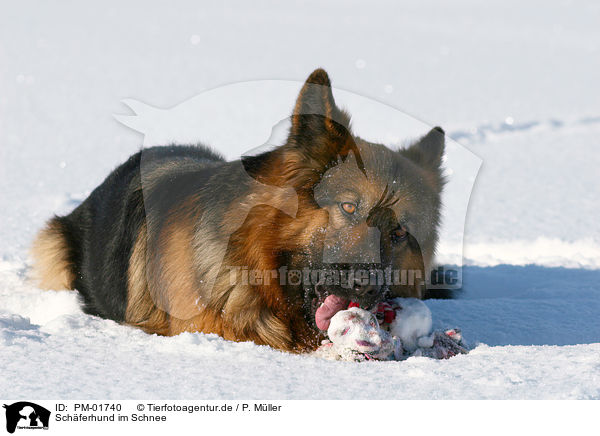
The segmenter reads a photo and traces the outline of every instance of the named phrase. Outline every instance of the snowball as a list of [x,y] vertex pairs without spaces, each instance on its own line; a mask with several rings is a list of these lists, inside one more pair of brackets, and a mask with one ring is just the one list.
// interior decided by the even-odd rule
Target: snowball
[[351,349],[363,353],[371,353],[379,351],[384,341],[388,336],[387,332],[380,330],[377,320],[372,313],[356,307],[353,307],[347,310],[343,310],[338,312],[331,318],[328,330],[328,335],[331,341],[338,347]]
[[410,351],[414,350],[419,346],[418,339],[431,333],[432,327],[432,316],[428,307],[420,300],[412,298],[396,298],[391,301],[401,306],[402,309],[397,310],[397,314],[395,319],[390,326],[390,332],[393,336],[397,336],[400,340],[404,349]]
[[420,337],[417,341],[417,343],[418,347],[423,348],[429,348],[433,347],[434,343],[434,336],[432,333],[432,335]]
[[396,309],[396,317],[392,322],[381,327],[374,313],[355,307],[335,312],[342,303],[339,298],[330,298],[320,308],[321,313],[316,317],[318,323],[326,323],[329,340],[324,341],[316,352],[322,358],[349,361],[382,360],[403,360],[412,356],[421,356],[438,359],[447,359],[454,356],[467,353],[459,328],[432,332],[432,313],[422,301],[410,298],[397,298],[386,302],[387,306]]

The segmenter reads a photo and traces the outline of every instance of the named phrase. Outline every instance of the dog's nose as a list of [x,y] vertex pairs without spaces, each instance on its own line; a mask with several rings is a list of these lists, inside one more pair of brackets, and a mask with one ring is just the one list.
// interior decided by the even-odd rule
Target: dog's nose
[[356,278],[354,286],[354,292],[357,297],[362,297],[371,298],[376,296],[381,290],[381,286],[370,281],[366,284],[364,279],[360,279]]
[[357,295],[357,296],[362,297],[370,297],[368,298],[374,297],[379,293],[380,287],[381,286],[373,285],[369,285],[365,286],[355,285],[355,291]]

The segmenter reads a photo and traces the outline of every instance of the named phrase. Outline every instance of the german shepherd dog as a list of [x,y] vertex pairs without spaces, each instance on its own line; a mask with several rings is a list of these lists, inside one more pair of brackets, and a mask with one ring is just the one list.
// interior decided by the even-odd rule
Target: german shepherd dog
[[[353,135],[348,114],[336,106],[327,72],[319,68],[310,75],[301,90],[293,110],[289,135],[283,146],[230,163],[205,146],[167,146],[144,149],[119,166],[70,215],[52,218],[38,235],[33,245],[34,273],[43,289],[78,289],[86,313],[128,324],[159,335],[175,335],[185,331],[214,333],[232,341],[250,341],[297,353],[316,349],[323,335],[315,326],[315,311],[328,294],[338,295],[369,309],[387,296],[422,297],[424,290],[423,278],[430,264],[436,246],[443,178],[440,166],[445,145],[443,129],[437,127],[411,145],[396,151]],[[388,270],[417,272],[417,281],[385,283],[372,279],[372,272]],[[350,281],[298,280],[298,271],[311,278],[313,271],[350,271]]]

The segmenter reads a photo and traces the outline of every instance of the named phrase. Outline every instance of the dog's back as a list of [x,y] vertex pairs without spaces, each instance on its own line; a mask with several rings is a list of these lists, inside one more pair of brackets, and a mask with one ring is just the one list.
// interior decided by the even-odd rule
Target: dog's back
[[146,212],[144,202],[144,190],[146,185],[158,186],[166,180],[173,187],[180,178],[183,189],[177,191],[178,195],[173,195],[174,189],[167,189],[171,201],[177,201],[177,197],[183,197],[189,189],[185,189],[185,179],[194,173],[194,178],[205,169],[222,163],[225,159],[203,146],[170,146],[148,148],[133,155],[117,168],[92,192],[88,198],[67,216],[52,218],[36,237],[32,249],[34,264],[33,275],[42,289],[77,289],[83,297],[85,312],[118,321],[124,321],[127,306],[128,284],[128,269],[133,247],[142,227],[146,225]]

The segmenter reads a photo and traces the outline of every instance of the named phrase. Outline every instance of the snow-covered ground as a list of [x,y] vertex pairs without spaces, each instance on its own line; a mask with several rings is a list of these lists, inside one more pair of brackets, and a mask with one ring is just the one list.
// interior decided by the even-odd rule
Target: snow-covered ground
[[[169,8],[156,2],[103,2],[95,4],[26,2],[3,4],[0,19],[0,351],[0,398],[600,398],[600,185],[597,170],[600,166],[600,89],[596,78],[600,69],[600,5],[596,3],[460,2],[420,2],[412,4],[308,1],[294,5],[268,1],[201,5],[190,0]],[[234,344],[210,335],[185,334],[172,338],[150,336],[132,328],[82,314],[75,292],[43,292],[27,282],[27,249],[34,234],[52,213],[67,213],[117,165],[152,137],[143,136],[117,122],[112,114],[131,114],[120,102],[127,97],[160,108],[171,108],[207,90],[250,80],[303,80],[317,65],[327,69],[335,86],[390,106],[426,124],[443,126],[448,135],[483,161],[473,189],[464,234],[464,288],[454,300],[427,300],[436,327],[459,326],[474,350],[444,362],[415,357],[403,362],[348,363],[286,354],[250,344]],[[401,141],[418,133],[371,119],[365,107],[349,107],[357,133],[372,132]],[[455,234],[442,235],[440,261],[459,264],[455,253],[462,240]],[[217,141],[212,145],[233,157],[261,143],[244,139],[237,148]],[[239,103],[251,109],[269,107],[281,96],[265,94]],[[229,119],[198,120],[224,131]],[[459,198],[445,197],[448,220]],[[458,162],[452,169],[454,175],[465,171]],[[28,377],[35,367],[35,383]]]

